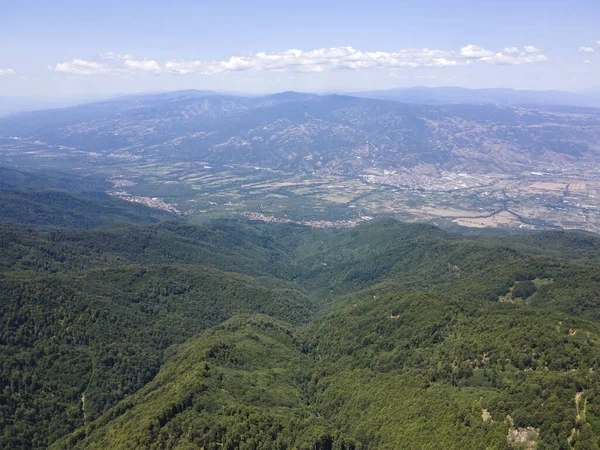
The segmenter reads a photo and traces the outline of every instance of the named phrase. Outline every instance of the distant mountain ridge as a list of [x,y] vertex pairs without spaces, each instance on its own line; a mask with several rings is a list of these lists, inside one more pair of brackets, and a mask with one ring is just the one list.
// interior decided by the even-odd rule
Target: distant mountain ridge
[[18,114],[0,120],[0,136],[33,140],[78,151],[131,158],[152,158],[181,161],[205,161],[215,164],[253,165],[293,171],[324,171],[342,174],[359,174],[369,169],[396,169],[426,164],[449,170],[473,172],[508,172],[552,167],[600,161],[600,110],[571,106],[528,107],[487,104],[410,104],[396,101],[338,95],[318,95],[289,92],[259,97],[240,97],[201,91],[181,91],[168,93],[131,96],[50,111],[40,111]]
[[402,102],[431,105],[450,104],[490,104],[536,106],[547,106],[556,105],[590,107],[600,107],[600,95],[587,95],[563,91],[549,90],[545,91],[521,90],[502,88],[473,89],[458,87],[411,87],[382,90],[351,92],[347,94],[356,97],[398,101]]

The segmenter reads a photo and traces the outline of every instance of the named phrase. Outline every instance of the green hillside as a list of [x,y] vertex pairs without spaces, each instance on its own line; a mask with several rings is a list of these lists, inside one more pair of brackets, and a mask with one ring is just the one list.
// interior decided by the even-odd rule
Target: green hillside
[[115,223],[132,223],[140,225],[154,223],[171,218],[175,218],[174,214],[151,209],[144,205],[127,202],[102,193],[72,194],[61,191],[44,190],[40,191],[24,191],[8,189],[0,190],[0,208],[2,212],[2,220],[7,223],[32,226],[47,229],[70,228],[80,228],[87,229]]
[[169,353],[169,360],[153,381],[84,429],[56,443],[54,447],[105,448],[123,449],[134,448],[221,448],[328,448],[334,441],[338,448],[354,448],[354,441],[328,426],[327,421],[314,412],[302,384],[312,360],[302,349],[288,326],[263,316],[239,316],[182,345],[172,348]]
[[0,442],[5,448],[42,446],[98,415],[124,397],[137,391],[153,378],[162,363],[164,350],[174,343],[178,343],[237,314],[249,312],[267,313],[293,323],[303,322],[310,318],[312,305],[309,299],[299,291],[275,280],[266,288],[254,279],[200,266],[172,266],[124,266],[117,269],[101,269],[36,277],[8,276],[0,281],[2,299],[1,342],[3,394],[1,428],[5,431]]
[[[587,440],[586,433],[598,430],[598,378],[595,372],[599,356],[597,323],[521,303],[515,304],[470,300],[432,292],[403,294],[393,287],[387,286],[353,296],[350,305],[309,326],[304,335],[312,351],[318,354],[320,359],[312,378],[315,404],[332,422],[370,448],[506,448],[508,429],[535,428],[538,448],[566,448],[570,435],[575,448],[596,448],[597,436]],[[586,413],[577,419],[576,393],[582,394],[579,409],[586,403]]]
[[79,176],[71,171],[45,170],[26,171],[0,166],[0,189],[18,189],[24,191],[34,191],[47,190],[60,191],[72,193],[97,192],[105,190],[112,185],[104,179],[98,176]]
[[174,214],[150,208],[142,204],[129,202],[110,196],[104,192],[111,184],[98,177],[80,177],[55,171],[35,172],[28,172],[0,167],[0,222],[33,227],[40,229],[69,229],[74,228],[87,229],[117,223],[128,223],[143,225],[176,218]]
[[258,224],[235,220],[221,220],[194,226],[177,221],[146,225],[122,224],[90,229],[42,230],[2,224],[0,236],[0,368],[0,448],[259,448],[268,449],[527,448],[568,449],[598,448],[600,435],[600,270],[600,239],[589,235],[561,232],[480,236],[452,234],[433,227],[385,220],[334,233],[295,225]]

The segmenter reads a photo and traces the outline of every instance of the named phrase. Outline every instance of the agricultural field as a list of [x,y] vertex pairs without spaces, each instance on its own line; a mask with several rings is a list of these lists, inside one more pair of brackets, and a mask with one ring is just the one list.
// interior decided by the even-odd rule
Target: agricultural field
[[102,178],[108,182],[107,192],[124,199],[183,214],[196,223],[226,215],[255,213],[283,220],[302,222],[313,221],[348,221],[356,223],[365,218],[391,217],[410,222],[426,222],[445,227],[543,229],[578,229],[593,232],[600,232],[600,168],[591,166],[583,172],[577,167],[548,172],[526,172],[518,174],[455,174],[416,167],[414,177],[406,170],[399,176],[391,171],[374,177],[375,169],[360,175],[338,175],[324,172],[302,173],[245,165],[214,165],[204,161],[170,162],[158,159],[124,159],[80,153],[64,148],[49,148],[39,143],[18,141],[0,142],[0,164],[23,169],[60,169]]
[[491,105],[416,105],[353,97],[285,93],[263,98],[230,97],[193,91],[152,95],[11,116],[0,120],[0,166],[15,169],[52,169],[98,178],[106,184],[105,191],[119,198],[187,216],[193,223],[226,215],[251,214],[273,221],[354,224],[369,218],[390,217],[412,222],[422,221],[449,228],[574,229],[599,232],[600,148],[600,109],[559,107],[550,108]]

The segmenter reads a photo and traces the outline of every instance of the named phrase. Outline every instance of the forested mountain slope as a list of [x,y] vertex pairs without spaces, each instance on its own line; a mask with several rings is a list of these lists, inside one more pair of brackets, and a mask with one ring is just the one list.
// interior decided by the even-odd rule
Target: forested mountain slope
[[66,229],[48,231],[3,224],[0,242],[0,359],[2,448],[304,448],[308,449],[481,448],[597,448],[600,435],[599,369],[600,359],[600,238],[577,233],[551,232],[516,235],[459,235],[430,226],[381,220],[344,231],[315,230],[302,226],[222,220],[196,226],[176,221],[141,226],[130,223],[86,230]]
[[103,192],[111,184],[98,177],[84,177],[52,171],[26,172],[0,167],[0,200],[1,222],[47,229],[76,228],[91,228],[114,223],[131,223],[139,225],[157,223],[162,220],[175,219],[175,215],[168,212],[150,208],[144,205],[128,202],[108,195]]

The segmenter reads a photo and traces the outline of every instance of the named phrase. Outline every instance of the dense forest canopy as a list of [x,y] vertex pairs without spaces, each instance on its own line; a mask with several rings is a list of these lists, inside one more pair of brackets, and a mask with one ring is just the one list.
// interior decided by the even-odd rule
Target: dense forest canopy
[[271,224],[233,219],[216,220],[195,226],[172,215],[112,198],[66,190],[59,178],[53,189],[25,190],[13,184],[3,187],[0,243],[0,448],[93,448],[318,449],[477,448],[599,449],[600,434],[600,238],[587,234],[560,232],[460,235],[431,226],[382,220],[341,231],[319,230],[292,224]]

